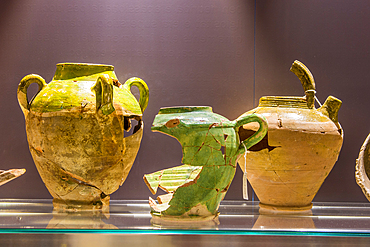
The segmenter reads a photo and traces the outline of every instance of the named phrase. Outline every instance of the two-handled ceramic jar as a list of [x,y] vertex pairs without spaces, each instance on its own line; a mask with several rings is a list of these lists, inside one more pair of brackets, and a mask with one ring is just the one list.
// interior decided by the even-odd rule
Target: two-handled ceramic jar
[[[62,63],[57,65],[57,70],[51,82],[47,84],[41,76],[32,74],[24,77],[21,81],[18,88],[18,100],[25,117],[27,137],[30,151],[39,173],[48,190],[54,198],[54,204],[74,208],[99,208],[103,205],[109,205],[109,195],[118,189],[124,182],[132,166],[139,148],[143,132],[142,115],[148,103],[149,90],[144,81],[138,78],[131,78],[121,85],[114,72],[114,67],[110,65],[73,63]],[[39,87],[37,94],[29,102],[27,98],[27,90],[31,83],[37,83]],[[132,86],[138,86],[140,93],[139,103],[130,91]],[[139,123],[134,127],[132,135],[126,136],[131,127],[131,120],[135,120]]]

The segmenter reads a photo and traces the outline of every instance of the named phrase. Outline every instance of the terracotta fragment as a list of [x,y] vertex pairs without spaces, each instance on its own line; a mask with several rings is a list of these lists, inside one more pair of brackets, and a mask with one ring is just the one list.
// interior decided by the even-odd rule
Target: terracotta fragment
[[14,179],[22,175],[26,172],[26,169],[9,169],[11,170],[3,171],[5,170],[0,170],[0,186],[5,184],[5,183],[9,182]]
[[[57,65],[57,70],[53,79],[48,85],[39,75],[29,75],[24,77],[18,86],[18,101],[25,116],[27,136],[30,150],[36,166],[43,181],[51,194],[55,199],[55,203],[64,203],[78,208],[78,205],[90,205],[95,208],[99,205],[109,205],[109,195],[118,189],[124,182],[132,166],[139,148],[143,132],[142,114],[148,103],[148,88],[144,81],[139,78],[131,78],[123,84],[119,83],[114,72],[114,67],[109,65],[63,63]],[[27,99],[27,87],[36,82],[39,86],[39,91],[29,103]],[[132,86],[138,86],[140,93],[139,103],[130,91]],[[127,136],[132,120],[138,121],[131,136]]]
[[[153,222],[168,221],[200,221],[213,220],[217,217],[219,204],[225,195],[235,174],[236,162],[240,155],[244,154],[245,149],[260,141],[266,133],[267,127],[265,119],[255,114],[247,115],[232,121],[212,112],[212,107],[174,107],[170,108],[161,108],[153,123],[152,130],[167,134],[177,139],[182,146],[183,156],[182,161],[183,165],[144,175],[144,180],[154,195],[159,187],[169,194],[160,196],[157,203],[150,197],[149,202],[152,209]],[[240,126],[250,122],[258,122],[260,126],[257,132],[252,136],[240,143],[237,133]]]
[[[341,105],[341,101],[330,95],[320,108],[316,109],[314,105],[315,97],[315,85],[312,74],[301,62],[295,61],[292,66],[291,71],[295,73],[301,81],[306,95],[302,97],[284,97],[270,96],[261,98],[258,107],[244,114],[250,114],[257,113],[263,115],[267,120],[269,128],[264,140],[249,149],[246,159],[242,156],[238,162],[242,170],[246,169],[248,178],[260,201],[260,206],[267,210],[275,210],[292,211],[309,210],[312,206],[311,202],[325,179],[329,174],[335,163],[340,152],[343,140],[343,131],[338,121],[338,111]],[[253,126],[244,125],[239,131],[241,141],[254,132]]]

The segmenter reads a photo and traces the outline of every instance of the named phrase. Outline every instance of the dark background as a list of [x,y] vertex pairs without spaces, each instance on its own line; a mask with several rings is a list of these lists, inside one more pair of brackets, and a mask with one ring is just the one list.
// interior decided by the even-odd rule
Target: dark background
[[[315,78],[318,99],[323,103],[328,95],[334,95],[344,101],[338,117],[345,133],[343,147],[337,163],[322,186],[314,201],[367,201],[354,180],[355,161],[362,143],[369,132],[370,114],[367,110],[370,104],[369,91],[370,2],[366,0],[351,1],[347,0],[282,0],[278,1],[258,0],[165,0],[161,1],[145,0],[64,1],[38,0],[9,0],[0,2],[0,137],[0,169],[27,168],[26,174],[0,188],[0,198],[51,198],[37,172],[28,149],[23,115],[18,105],[16,94],[18,83],[26,74],[37,73],[50,82],[54,74],[56,64],[60,62],[83,62],[112,64],[119,79],[123,82],[134,75],[141,78],[148,84],[150,91],[149,105],[144,114],[145,128],[141,148],[128,178],[121,188],[112,195],[111,199],[147,199],[151,194],[142,179],[143,174],[179,165],[181,161],[181,146],[176,140],[160,133],[152,133],[149,128],[160,107],[188,105],[211,105],[214,111],[232,120],[256,106],[260,97],[264,95],[280,95],[303,96],[303,89],[298,79],[288,70],[294,60],[298,59],[308,66]],[[242,173],[238,167],[236,176],[225,199],[242,199]]]

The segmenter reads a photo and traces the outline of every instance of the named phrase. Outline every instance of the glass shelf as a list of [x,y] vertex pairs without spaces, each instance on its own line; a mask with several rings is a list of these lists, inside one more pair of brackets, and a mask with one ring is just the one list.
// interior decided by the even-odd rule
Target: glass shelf
[[175,225],[160,225],[152,224],[149,205],[147,200],[111,200],[109,212],[94,211],[66,212],[54,212],[52,200],[48,199],[31,200],[9,199],[1,199],[0,204],[0,233],[95,233],[118,234],[178,234],[207,235],[211,234],[224,235],[264,235],[287,236],[329,236],[370,237],[370,203],[313,203],[313,208],[308,214],[296,215],[267,215],[259,214],[258,202],[242,201],[223,201],[220,206],[219,223],[213,221],[207,224]]

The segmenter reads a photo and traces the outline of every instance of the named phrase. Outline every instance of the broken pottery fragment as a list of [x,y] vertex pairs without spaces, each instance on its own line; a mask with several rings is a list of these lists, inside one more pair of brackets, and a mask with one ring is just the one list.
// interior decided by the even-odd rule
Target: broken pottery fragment
[[3,171],[5,170],[0,170],[0,186],[5,184],[5,183],[9,182],[14,179],[22,175],[26,172],[26,169],[9,169],[11,170]]
[[[154,195],[159,187],[169,194],[158,196],[158,204],[150,197],[149,202],[152,209],[152,217],[157,219],[156,224],[160,221],[173,221],[214,220],[218,214],[218,208],[230,185],[235,173],[237,159],[243,154],[247,148],[259,142],[267,132],[267,124],[265,119],[257,114],[245,115],[231,122],[223,116],[213,113],[211,107],[172,107],[168,108],[161,108],[153,123],[152,130],[167,134],[177,139],[182,146],[183,157],[182,161],[183,165],[144,175],[144,181]],[[239,127],[249,122],[256,122],[260,124],[256,133],[241,143],[237,134]]]
[[[271,211],[280,210],[294,212],[308,210],[312,207],[312,200],[337,160],[343,141],[343,131],[338,121],[338,111],[342,102],[337,98],[330,96],[320,108],[315,109],[315,84],[312,75],[305,65],[296,60],[290,69],[300,79],[305,91],[305,97],[284,97],[270,96],[261,98],[258,107],[245,113],[241,116],[257,113],[265,116],[268,122],[269,128],[264,140],[249,149],[246,158],[241,157],[238,162],[244,172],[246,166],[247,176],[260,201],[260,210]],[[254,133],[253,126],[243,125],[238,132],[242,141],[250,135]]]
[[369,134],[363,144],[360,150],[358,158],[356,161],[355,174],[356,181],[362,190],[362,191],[368,200],[370,201],[370,178],[369,180],[370,174],[370,143],[370,134]]
[[[86,208],[98,208],[102,205],[109,205],[109,195],[118,189],[124,182],[132,166],[141,142],[143,131],[142,115],[148,103],[149,90],[144,81],[139,78],[130,78],[123,85],[118,81],[114,71],[114,67],[109,65],[74,63],[60,63],[51,82],[47,85],[41,76],[32,74],[24,77],[18,87],[18,100],[25,117],[27,135],[29,148],[39,173],[47,188],[54,198],[54,205],[58,204],[67,205],[77,209],[82,204]],[[37,94],[28,103],[27,90],[31,83],[37,83],[39,87]],[[139,103],[130,91],[132,86],[137,86],[140,92]],[[132,120],[139,122],[134,128],[132,135],[128,135]]]

